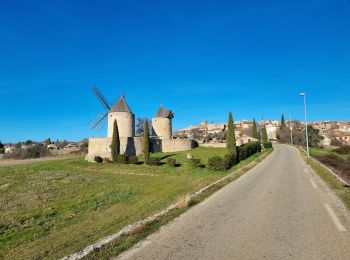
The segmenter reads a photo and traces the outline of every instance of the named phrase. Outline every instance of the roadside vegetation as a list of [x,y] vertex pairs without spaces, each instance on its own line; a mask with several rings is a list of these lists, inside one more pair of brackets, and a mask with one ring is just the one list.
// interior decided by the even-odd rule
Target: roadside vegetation
[[[328,185],[344,203],[349,210],[350,208],[350,186],[343,183],[337,178],[326,168],[314,160],[310,159],[312,158],[307,158],[307,157],[303,151],[302,154],[304,159],[312,168]],[[311,151],[312,156],[320,157],[327,157],[331,153],[331,149],[316,149],[312,148]]]
[[350,182],[350,146],[342,146],[334,149],[328,148],[318,148],[314,147],[310,149],[310,155],[314,158],[328,167],[336,174],[349,184]]

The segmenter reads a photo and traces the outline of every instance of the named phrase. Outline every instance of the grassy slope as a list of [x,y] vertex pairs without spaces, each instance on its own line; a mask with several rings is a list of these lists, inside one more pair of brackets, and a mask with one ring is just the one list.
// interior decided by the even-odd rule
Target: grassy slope
[[[93,164],[85,162],[83,158],[41,162],[28,165],[5,167],[0,167],[0,257],[13,258],[57,258],[77,251],[103,237],[112,233],[126,225],[144,218],[174,202],[181,195],[193,192],[227,174],[227,172],[212,172],[205,169],[189,169],[186,164],[186,153],[176,153],[172,154],[158,154],[158,156],[172,156],[183,166],[172,168],[167,165],[156,167],[141,165]],[[219,148],[198,148],[191,152],[195,157],[201,158],[204,163],[213,155],[225,155],[225,149]]]
[[[344,184],[335,177],[331,172],[321,165],[313,160],[306,157],[304,152],[302,152],[303,157],[304,159],[312,168],[328,185],[337,195],[343,201],[346,206],[350,209],[350,187]],[[309,153],[313,156],[319,156],[326,155],[332,152],[328,149],[311,148]]]

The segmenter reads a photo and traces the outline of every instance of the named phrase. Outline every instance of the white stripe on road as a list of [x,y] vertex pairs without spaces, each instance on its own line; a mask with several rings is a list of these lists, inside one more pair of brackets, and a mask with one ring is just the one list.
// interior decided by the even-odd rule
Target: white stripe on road
[[313,188],[317,189],[317,185],[315,183],[312,179],[310,179],[311,185],[312,183]]
[[324,208],[325,207],[327,212],[331,218],[338,231],[343,231],[343,232],[347,231],[346,229],[341,223],[332,209],[328,204],[324,204]]

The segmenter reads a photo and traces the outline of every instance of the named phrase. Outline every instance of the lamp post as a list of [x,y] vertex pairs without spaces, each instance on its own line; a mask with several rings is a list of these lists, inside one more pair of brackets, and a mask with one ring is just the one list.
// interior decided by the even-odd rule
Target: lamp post
[[293,146],[293,131],[292,122],[292,118],[290,114],[290,124],[291,138],[291,143]]
[[305,124],[306,140],[307,156],[310,157],[309,151],[308,136],[307,123],[306,102],[306,94],[305,92],[303,93],[299,93],[301,94],[299,95],[304,97],[304,108]]

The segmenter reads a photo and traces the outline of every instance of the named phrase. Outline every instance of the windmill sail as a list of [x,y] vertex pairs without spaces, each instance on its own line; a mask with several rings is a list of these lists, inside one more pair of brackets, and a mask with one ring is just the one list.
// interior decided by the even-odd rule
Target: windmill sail
[[107,100],[103,95],[100,90],[96,87],[93,87],[92,92],[93,90],[93,92],[99,100],[104,107],[109,110],[110,110],[110,106]]

